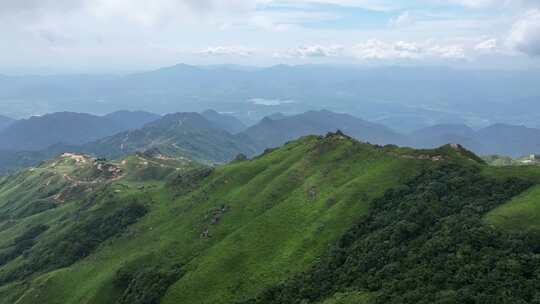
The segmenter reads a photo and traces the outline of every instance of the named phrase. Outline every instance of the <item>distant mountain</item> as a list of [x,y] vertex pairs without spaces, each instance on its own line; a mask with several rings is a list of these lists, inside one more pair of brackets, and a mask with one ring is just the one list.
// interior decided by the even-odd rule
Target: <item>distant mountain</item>
[[246,125],[242,123],[239,119],[231,115],[223,114],[219,113],[214,110],[206,110],[200,114],[207,120],[213,123],[220,128],[232,134],[238,133],[246,129]]
[[104,116],[98,116],[87,114],[68,112],[61,112],[38,116],[16,121],[0,132],[0,150],[17,151],[35,151],[44,149],[51,145],[57,144],[80,145],[89,142],[133,128],[137,128],[160,117],[158,115],[142,112],[133,112],[123,111],[114,113]]
[[256,123],[264,117],[278,111],[288,115],[312,110],[327,109],[351,114],[368,120],[381,122],[396,130],[407,132],[436,123],[466,123],[474,127],[484,126],[485,122],[521,123],[534,127],[540,120],[540,70],[468,70],[439,67],[400,67],[396,66],[370,67],[323,65],[304,65],[252,68],[229,66],[202,67],[179,64],[157,70],[125,75],[94,75],[7,76],[0,78],[0,113],[22,115],[66,110],[78,112],[108,112],[120,109],[141,109],[162,113],[171,113],[179,110],[199,112],[209,108],[221,112],[234,111],[236,117],[247,123]]
[[35,166],[44,160],[49,159],[68,151],[77,151],[81,148],[77,146],[70,146],[62,144],[58,144],[47,147],[46,149],[36,151],[14,151],[0,150],[0,175],[4,175],[18,170],[22,168]]
[[440,124],[429,127],[417,130],[410,135],[414,137],[425,138],[434,138],[442,136],[445,136],[449,134],[457,135],[465,137],[469,137],[474,135],[475,130],[464,124]]
[[142,128],[119,133],[82,146],[82,151],[109,158],[115,158],[141,151],[156,148],[169,155],[185,155],[196,159],[217,162],[223,162],[231,160],[239,153],[254,154],[257,150],[254,143],[244,136],[235,136],[223,130],[215,124],[205,119],[200,113],[177,113],[167,115],[156,121],[147,124]]
[[505,124],[496,124],[483,129],[477,130],[475,140],[482,142],[482,147],[476,152],[484,155],[493,154],[499,154],[517,157],[534,153],[540,154],[540,129],[529,128],[522,126],[517,126]]
[[0,131],[6,128],[10,125],[14,123],[16,120],[6,116],[0,115]]
[[118,111],[105,115],[104,118],[108,119],[114,122],[119,125],[124,129],[128,130],[129,129],[135,129],[143,127],[146,124],[150,122],[155,121],[161,118],[161,116],[157,114],[152,113],[143,111],[127,111]]
[[0,150],[40,150],[57,143],[76,144],[82,144],[106,136],[113,134],[123,129],[121,125],[105,118],[88,114],[84,114],[67,112],[60,112],[18,121],[7,128],[0,132]]
[[382,125],[366,121],[347,114],[340,114],[325,110],[320,111],[311,111],[301,114],[290,116],[278,116],[279,119],[269,118],[265,118],[258,124],[247,129],[242,133],[254,141],[265,147],[277,147],[288,141],[307,135],[319,135],[340,130],[349,135],[363,141],[378,144],[404,144],[408,141],[406,137],[397,133]]
[[267,116],[265,117],[273,120],[278,120],[288,117],[285,114],[278,112]]
[[412,146],[424,148],[425,147],[438,147],[445,144],[452,143],[458,143],[471,148],[479,148],[482,144],[475,142],[475,130],[464,124],[442,124],[420,129],[415,131],[409,135]]
[[418,130],[410,134],[411,142],[414,147],[421,148],[430,148],[437,147],[446,143],[458,143],[481,155],[487,155],[496,154],[517,157],[534,153],[540,153],[540,129],[529,128],[522,126],[517,126],[505,124],[495,124],[490,126],[476,131],[464,125],[438,125]]

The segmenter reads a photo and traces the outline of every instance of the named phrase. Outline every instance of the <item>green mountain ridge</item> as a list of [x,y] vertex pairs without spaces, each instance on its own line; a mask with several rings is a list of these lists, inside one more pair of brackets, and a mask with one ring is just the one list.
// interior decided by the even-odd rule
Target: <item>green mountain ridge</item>
[[[513,203],[512,199],[535,194],[531,189],[540,184],[540,169],[530,166],[522,170],[489,167],[474,154],[457,145],[447,145],[432,151],[365,144],[338,132],[322,136],[307,136],[249,159],[240,158],[226,165],[209,167],[183,157],[172,158],[158,148],[110,162],[78,154],[66,154],[0,181],[0,303],[74,303],[380,303],[381,299],[397,303],[396,294],[403,290],[408,292],[400,303],[427,303],[432,300],[433,290],[442,286],[449,296],[444,299],[456,299],[461,286],[477,286],[466,281],[453,285],[444,280],[422,285],[437,273],[424,272],[412,262],[422,256],[425,268],[438,262],[445,255],[430,255],[416,248],[431,243],[462,216],[471,216],[466,227],[480,231],[496,231],[496,241],[503,238],[491,262],[540,272],[533,255],[540,246],[531,237],[513,251],[514,263],[502,254],[510,248],[511,240],[521,240],[506,228],[490,222],[485,214]],[[480,253],[490,246],[462,236],[475,235],[464,228],[448,234],[455,247],[444,247],[447,255],[474,244]],[[534,275],[520,283],[520,294],[507,295],[512,299],[531,299],[536,297]],[[401,280],[395,271],[404,268],[403,276],[411,275],[410,285],[393,285]],[[470,274],[484,274],[483,270],[471,264]],[[513,222],[523,219],[524,213],[512,213]],[[440,268],[443,274],[451,273],[451,268]],[[509,277],[503,276],[499,282],[508,283]],[[499,298],[491,298],[493,303],[502,303]],[[520,278],[522,271],[515,271],[516,278]]]
[[258,146],[245,137],[231,134],[215,125],[197,113],[178,113],[167,115],[157,121],[149,123],[139,129],[123,132],[82,146],[80,150],[89,153],[113,159],[154,148],[158,149],[169,155],[183,155],[203,161],[218,162],[226,162],[234,158],[237,154],[242,153],[253,155],[258,150]]
[[[408,135],[402,135],[382,125],[366,121],[347,114],[342,114],[324,110],[307,112],[295,115],[272,115],[247,129],[239,120],[230,115],[208,110],[200,114],[187,112],[171,114],[162,117],[143,112],[116,112],[103,117],[94,117],[90,120],[99,124],[103,120],[124,125],[128,130],[117,133],[108,129],[108,136],[89,142],[88,134],[79,136],[80,131],[71,132],[64,131],[58,136],[47,136],[43,140],[40,134],[48,129],[38,123],[37,132],[31,132],[21,137],[18,131],[8,136],[25,138],[26,146],[43,145],[42,140],[48,143],[65,141],[70,142],[84,142],[84,144],[68,144],[62,143],[51,145],[44,149],[35,151],[10,151],[0,150],[0,173],[6,173],[29,166],[67,151],[92,154],[97,157],[104,157],[114,159],[155,148],[171,156],[184,156],[208,163],[225,163],[233,159],[239,154],[252,156],[262,152],[266,149],[278,147],[291,140],[308,135],[320,135],[341,130],[361,141],[377,144],[394,144],[419,148],[433,148],[449,143],[460,144],[474,152],[483,155],[500,151],[510,154],[528,155],[534,152],[539,130],[500,124],[477,131],[464,125],[446,124],[423,129]],[[33,120],[49,120],[53,117],[60,116],[83,115],[70,113],[58,113],[49,117]],[[493,160],[486,158],[495,164],[520,164],[507,160]],[[62,137],[70,132],[78,135],[76,140]],[[81,123],[90,133],[96,132],[89,124]],[[505,134],[505,140],[500,139],[498,130]],[[34,138],[39,138],[39,142],[34,142]],[[23,126],[29,122],[22,122]]]

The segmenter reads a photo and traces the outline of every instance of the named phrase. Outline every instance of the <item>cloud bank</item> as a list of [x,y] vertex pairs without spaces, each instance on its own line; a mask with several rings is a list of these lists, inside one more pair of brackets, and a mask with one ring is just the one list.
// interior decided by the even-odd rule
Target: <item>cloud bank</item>
[[517,50],[530,56],[540,56],[540,10],[535,9],[529,11],[525,14],[517,21],[516,21],[511,30],[509,38],[509,43]]
[[196,64],[235,63],[245,64],[248,59],[255,64],[293,63],[297,60],[303,63],[317,62],[356,63],[368,61],[436,61],[440,63],[473,61],[484,56],[499,56],[501,61],[513,62],[516,57],[540,65],[540,6],[540,0],[316,0],[39,0],[0,0],[0,68],[8,66],[34,66],[93,67],[100,65],[104,67],[143,68],[184,62]]

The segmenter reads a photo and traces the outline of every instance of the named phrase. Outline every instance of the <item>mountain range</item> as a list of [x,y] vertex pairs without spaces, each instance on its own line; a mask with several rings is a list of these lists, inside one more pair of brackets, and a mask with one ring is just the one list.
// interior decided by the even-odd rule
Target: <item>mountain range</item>
[[[246,137],[233,135],[221,128],[222,124],[209,121],[198,113],[177,113],[166,115],[160,119],[149,123],[138,129],[130,130],[86,144],[80,147],[81,151],[94,154],[102,157],[115,158],[155,148],[169,155],[176,156],[185,156],[203,161],[224,162],[231,160],[240,153],[255,154],[257,150],[256,144],[250,141]],[[225,116],[224,123],[230,122],[229,118]],[[217,117],[213,117],[214,121],[219,121]]]
[[208,109],[200,114],[207,120],[213,123],[218,127],[232,134],[236,134],[243,131],[248,127],[244,123],[237,118],[235,116],[216,112],[217,111]]
[[[357,141],[340,132],[318,136],[306,136],[251,158],[238,158],[230,163],[214,167],[183,158],[170,157],[156,149],[110,161],[76,153],[66,153],[0,180],[0,303],[13,304],[55,303],[138,304],[158,303],[243,304],[304,303],[308,304],[443,303],[528,303],[539,297],[540,271],[538,234],[540,215],[535,203],[540,196],[540,167],[490,167],[475,155],[459,145],[448,145],[429,150],[373,145]],[[191,126],[207,127],[197,114],[172,114],[150,125],[158,128],[187,123]]]
[[122,111],[103,116],[97,116],[88,114],[65,112],[54,113],[41,116],[35,116],[28,119],[19,120],[12,123],[0,132],[0,150],[15,151],[35,151],[44,149],[56,144],[79,145],[105,137],[129,129],[139,128],[145,124],[161,117],[154,114],[143,112],[136,112]]
[[412,146],[422,148],[431,148],[439,146],[446,143],[458,143],[468,148],[481,155],[487,155],[496,154],[517,157],[540,153],[540,129],[528,128],[529,127],[501,124],[496,124],[478,130],[474,130],[465,125],[450,125],[438,125],[418,130],[414,132],[410,135]]
[[377,144],[394,144],[403,145],[407,144],[407,138],[404,136],[380,124],[372,123],[347,114],[336,113],[325,110],[319,111],[309,111],[301,114],[289,116],[274,115],[265,118],[257,124],[249,128],[243,132],[246,136],[266,147],[276,147],[280,146],[286,142],[307,135],[320,135],[340,130],[349,135],[360,140]]
[[365,121],[351,115],[324,110],[307,112],[295,115],[276,113],[265,118],[255,125],[248,127],[232,115],[209,110],[200,114],[191,112],[171,114],[163,116],[142,112],[117,112],[103,116],[73,113],[58,113],[17,121],[0,133],[2,139],[0,156],[0,171],[5,172],[32,165],[65,151],[89,153],[99,157],[114,159],[153,148],[171,156],[181,156],[205,162],[225,163],[242,153],[249,157],[303,136],[314,134],[320,135],[339,130],[359,140],[375,144],[390,144],[420,148],[433,148],[449,143],[459,144],[481,155],[501,154],[516,157],[540,153],[540,130],[531,128],[500,124],[476,130],[461,124],[443,124],[420,129],[410,134],[401,134],[381,124]]
[[149,71],[118,75],[86,75],[8,76],[0,77],[0,113],[17,118],[39,113],[49,113],[68,110],[73,112],[104,113],[125,109],[131,110],[140,109],[159,113],[190,112],[200,112],[210,108],[220,112],[232,112],[245,123],[254,124],[266,116],[278,111],[288,115],[314,110],[328,109],[337,112],[345,112],[367,120],[385,124],[396,130],[406,133],[429,125],[445,123],[464,123],[478,129],[497,122],[511,124],[524,124],[530,127],[540,127],[540,90],[537,84],[540,74],[539,70],[511,71],[454,69],[441,67],[401,67],[397,66],[373,67],[317,65],[277,66],[254,68],[235,66],[194,66],[180,64]]

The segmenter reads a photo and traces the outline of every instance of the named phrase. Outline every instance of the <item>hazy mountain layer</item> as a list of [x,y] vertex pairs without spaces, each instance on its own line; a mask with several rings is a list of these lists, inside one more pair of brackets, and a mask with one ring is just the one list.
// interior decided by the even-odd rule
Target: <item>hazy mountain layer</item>
[[359,140],[379,144],[396,144],[403,145],[407,143],[407,138],[393,131],[382,125],[369,122],[347,114],[340,114],[324,110],[322,111],[312,111],[297,115],[274,118],[266,118],[256,125],[252,126],[242,133],[248,137],[266,147],[277,147],[288,141],[310,134],[323,134],[340,130]]
[[106,116],[98,116],[87,114],[64,112],[55,113],[46,115],[17,121],[10,125],[0,132],[0,150],[17,151],[35,151],[45,149],[52,145],[57,144],[79,145],[105,137],[128,129],[140,127],[149,122],[160,117],[153,114],[141,112],[132,112],[124,111],[110,114]]
[[207,120],[213,123],[220,128],[232,134],[236,134],[243,131],[248,127],[244,124],[237,118],[231,115],[221,114],[213,110],[206,110],[200,114]]
[[295,66],[282,65],[264,68],[248,68],[229,66],[199,67],[181,64],[152,71],[121,76],[99,75],[20,76],[0,78],[0,112],[13,117],[22,117],[38,113],[47,113],[67,110],[77,112],[105,113],[122,109],[143,110],[160,113],[169,113],[181,111],[202,111],[209,108],[222,112],[234,112],[243,120],[255,123],[267,115],[277,112],[296,114],[311,110],[327,109],[348,113],[369,120],[385,123],[395,129],[406,132],[436,123],[464,123],[477,127],[498,122],[513,124],[524,124],[537,127],[540,116],[540,90],[537,83],[540,76],[538,71],[461,70],[439,67],[384,67],[372,68],[352,66],[301,65]]
[[459,143],[479,154],[484,155],[497,154],[518,157],[533,154],[540,154],[540,129],[529,128],[521,126],[517,126],[504,124],[495,124],[475,131],[464,125],[439,125],[419,130],[411,134],[411,142],[414,147],[431,148],[447,143]]

